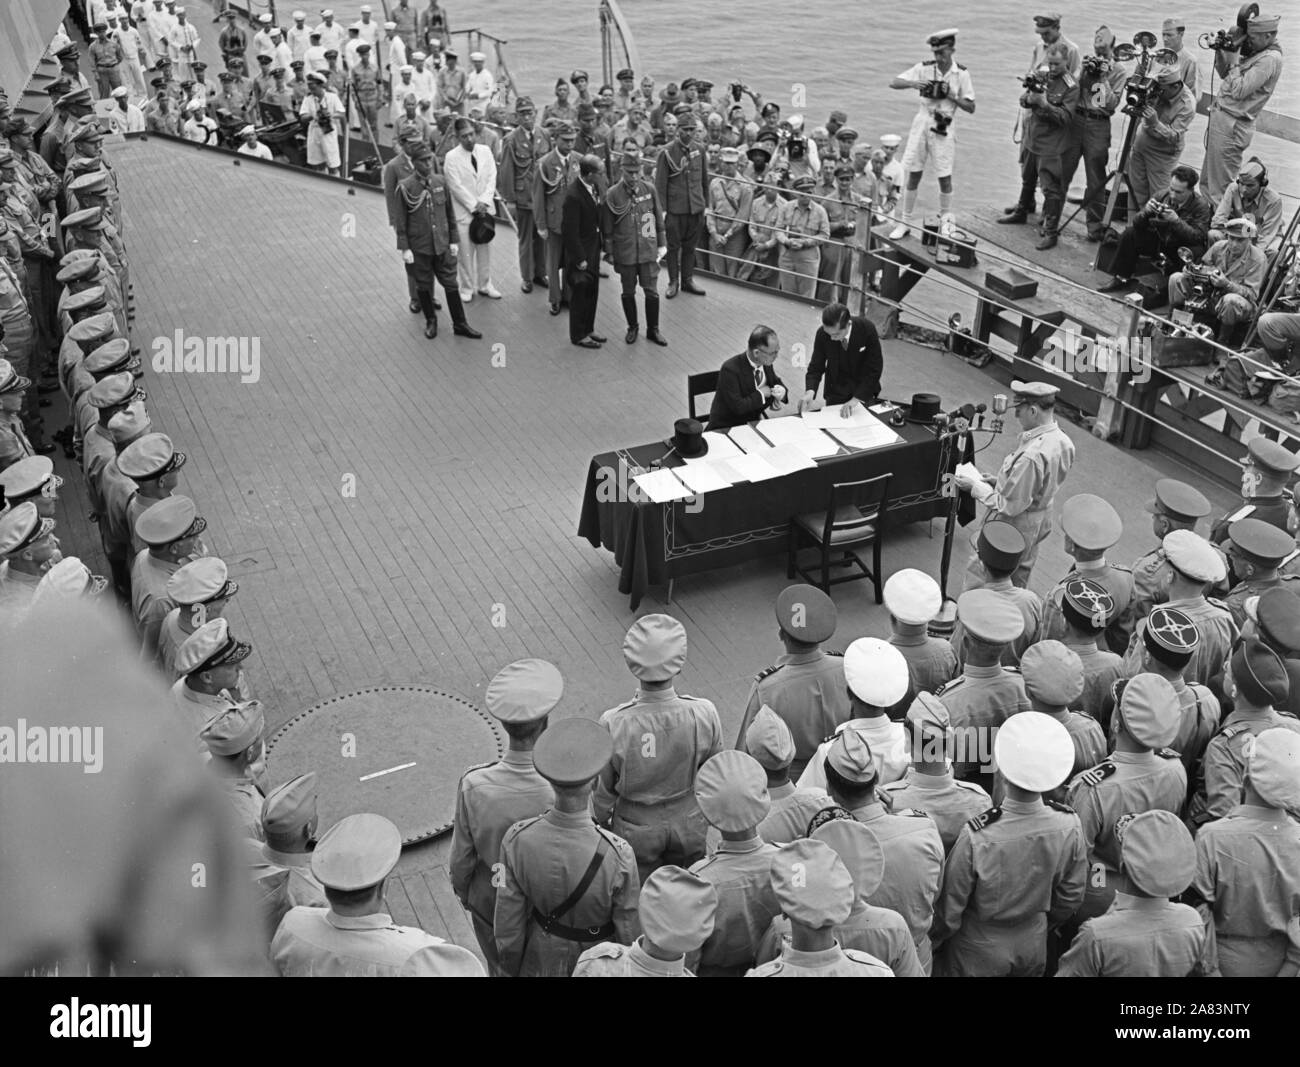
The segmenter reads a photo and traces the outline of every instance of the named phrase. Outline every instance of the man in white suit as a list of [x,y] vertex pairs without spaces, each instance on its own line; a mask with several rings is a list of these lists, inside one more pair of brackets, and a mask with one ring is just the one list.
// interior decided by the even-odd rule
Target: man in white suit
[[458,144],[447,153],[444,163],[444,175],[452,197],[458,232],[459,256],[459,287],[462,301],[469,302],[475,291],[491,299],[500,299],[501,295],[490,279],[490,244],[473,244],[469,234],[471,219],[478,213],[493,214],[497,172],[496,162],[489,148],[478,143],[474,123],[467,118],[458,118],[454,124]]

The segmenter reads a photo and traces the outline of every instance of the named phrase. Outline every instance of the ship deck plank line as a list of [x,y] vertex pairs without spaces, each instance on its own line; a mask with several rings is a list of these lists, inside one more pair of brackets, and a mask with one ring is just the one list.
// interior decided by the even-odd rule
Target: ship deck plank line
[[[333,695],[382,684],[429,684],[477,701],[489,677],[510,660],[530,655],[553,659],[565,675],[566,693],[556,715],[596,715],[634,692],[620,649],[629,616],[612,557],[576,537],[583,481],[593,453],[666,438],[685,408],[685,377],[740,351],[756,322],[776,327],[786,351],[777,367],[792,390],[801,387],[789,346],[810,345],[819,314],[811,305],[709,278],[705,299],[684,294],[661,305],[670,348],[624,344],[616,278],[603,279],[597,329],[611,339],[600,352],[571,347],[564,317],[549,317],[543,292],[519,293],[512,233],[503,229],[494,248],[494,279],[506,298],[467,306],[483,341],[452,338],[444,311],[442,336],[430,343],[407,308],[404,278],[380,194],[280,168],[233,165],[229,157],[151,138],[108,146],[132,223],[128,233],[138,309],[134,340],[143,347],[152,422],[190,456],[180,483],[209,521],[208,542],[238,570],[251,559],[229,613],[255,647],[247,668],[273,730],[310,705]],[[785,584],[783,555],[678,582],[671,607],[653,590],[642,609],[681,616],[692,642],[680,689],[714,700],[732,737],[753,675],[778,655],[771,602]],[[1168,455],[1122,452],[1068,425],[1080,455],[1066,491],[1099,493],[1113,500],[1128,524],[1115,558],[1129,561],[1147,549],[1151,534],[1142,506],[1159,476],[1193,477]],[[886,341],[885,395],[905,400],[915,391],[936,391],[948,407],[998,391],[983,373],[929,348]],[[186,336],[258,336],[262,378],[252,385],[229,375],[160,374],[151,367],[151,343],[182,328]],[[863,582],[834,591],[841,626],[829,646],[842,649],[857,636],[887,634],[888,618]],[[886,573],[909,565],[935,572],[942,542],[922,525],[895,531],[885,549]],[[80,488],[67,487],[58,513],[64,549],[104,566]],[[1045,593],[1067,566],[1058,537],[1041,552],[1033,586]],[[1007,432],[978,457],[982,468],[994,471],[1015,438]],[[959,533],[953,567],[958,579],[969,549]],[[356,498],[341,494],[343,475],[356,474]],[[1226,509],[1231,490],[1213,485],[1209,494]],[[80,474],[58,456],[58,472],[79,482]],[[344,213],[355,219],[355,236],[341,236]]]

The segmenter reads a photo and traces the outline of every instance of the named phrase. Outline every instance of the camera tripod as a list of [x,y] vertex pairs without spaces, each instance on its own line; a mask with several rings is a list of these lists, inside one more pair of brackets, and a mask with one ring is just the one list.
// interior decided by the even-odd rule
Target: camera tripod
[[[1103,181],[1103,188],[1109,187],[1107,201],[1100,224],[1103,232],[1109,231],[1118,202],[1121,180],[1131,196],[1132,191],[1127,179],[1127,167],[1137,127],[1137,115],[1129,115],[1126,123],[1119,156],[1114,169],[1107,172]],[[1058,227],[1063,231],[1080,213],[1088,209],[1090,201],[1086,187],[1084,200]],[[1097,267],[1097,261],[1093,261],[1093,268]],[[1135,209],[1130,204],[1130,211]]]

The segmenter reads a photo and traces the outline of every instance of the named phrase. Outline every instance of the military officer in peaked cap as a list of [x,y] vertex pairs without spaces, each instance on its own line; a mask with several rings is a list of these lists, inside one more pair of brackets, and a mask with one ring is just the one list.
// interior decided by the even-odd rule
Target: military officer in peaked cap
[[482,966],[470,952],[416,928],[396,925],[383,909],[385,882],[400,858],[402,841],[400,831],[391,821],[374,813],[347,815],[323,835],[312,854],[311,870],[324,887],[329,907],[295,907],[284,917],[271,945],[271,958],[282,976],[360,977],[425,976],[484,977]]
[[166,588],[167,595],[177,605],[165,616],[159,631],[159,664],[165,676],[173,682],[178,677],[177,658],[180,648],[191,635],[208,622],[221,617],[227,602],[238,592],[239,584],[230,578],[226,563],[218,557],[206,556],[183,565],[169,579]]
[[704,228],[704,214],[709,202],[710,177],[704,150],[696,141],[698,123],[695,115],[689,112],[678,117],[677,140],[665,147],[656,160],[654,184],[664,212],[668,251],[665,258],[669,280],[666,297],[672,299],[680,290],[703,296],[705,291],[694,282],[695,250]]
[[908,763],[902,726],[890,718],[888,713],[908,698],[910,682],[906,662],[895,647],[877,638],[860,638],[849,646],[843,658],[844,677],[849,699],[850,717],[819,745],[798,780],[799,788],[826,788],[825,760],[838,738],[850,730],[860,735],[870,744],[880,782],[893,781],[903,776]]
[[[1191,618],[1199,631],[1200,639],[1192,658],[1184,672],[1187,679],[1203,684],[1220,671],[1238,634],[1238,629],[1228,609],[1220,602],[1204,596],[1204,590],[1221,582],[1226,577],[1226,566],[1222,556],[1208,541],[1189,530],[1174,530],[1165,536],[1161,544],[1165,559],[1159,576],[1154,583],[1157,597],[1166,606],[1178,609]],[[1127,676],[1139,673],[1143,645],[1141,636],[1146,620],[1140,620],[1124,656],[1123,673]]]
[[661,863],[691,864],[704,855],[706,828],[695,797],[695,779],[698,768],[724,747],[718,713],[710,700],[677,693],[673,685],[687,658],[687,633],[680,622],[665,614],[650,614],[639,619],[628,629],[623,645],[624,659],[640,685],[635,698],[603,713],[600,720],[611,736],[614,754],[601,771],[593,802],[597,822],[606,823],[635,850],[640,873],[645,877]]
[[[1112,621],[1126,612],[1133,596],[1133,575],[1129,569],[1109,562],[1104,554],[1119,541],[1123,531],[1123,523],[1117,511],[1103,498],[1090,494],[1079,494],[1066,501],[1062,509],[1061,520],[1066,552],[1075,560],[1075,564],[1049,595],[1046,601],[1042,637],[1061,639],[1066,631],[1060,610],[1065,581],[1075,577],[1085,577],[1099,583],[1113,599]],[[1117,631],[1114,637],[1108,632],[1105,639],[1112,651],[1122,653],[1127,646]]]
[[470,917],[491,977],[501,974],[493,931],[497,889],[496,872],[504,834],[516,823],[544,813],[554,803],[553,789],[534,767],[533,751],[563,693],[563,679],[555,665],[539,659],[525,659],[510,664],[493,676],[484,693],[484,706],[502,725],[508,736],[508,751],[501,760],[472,767],[463,774],[458,787],[449,869],[452,887]]
[[1248,622],[1243,628],[1243,636],[1254,634],[1282,657],[1289,678],[1289,692],[1285,710],[1294,715],[1300,712],[1300,597],[1296,597],[1288,587],[1275,587],[1266,591],[1256,599],[1247,599],[1245,607]]
[[[1078,704],[1083,691],[1084,678],[1082,664],[1077,655],[1059,641],[1045,640],[1034,645],[1027,651],[1020,668],[1033,710],[1048,715],[1065,727],[1075,748],[1075,757],[1071,775],[1101,762],[1107,751],[1106,738],[1097,720],[1069,709]],[[1001,798],[1000,790],[994,789],[994,800]]]
[[[1027,549],[1013,578],[1014,585],[1026,587],[1040,544],[1051,533],[1051,504],[1074,461],[1074,444],[1056,422],[1054,409],[1059,388],[1046,383],[1013,381],[1011,385],[1015,416],[1022,430],[1016,447],[1004,460],[996,477],[984,476],[981,481],[958,476],[956,483],[959,488],[971,492],[975,499],[986,506],[985,522],[1001,520],[1012,523],[1025,537]],[[967,589],[982,585],[977,556],[973,555],[966,581]]]
[[[1181,481],[1166,478],[1156,481],[1153,497],[1146,505],[1146,510],[1152,514],[1152,530],[1159,542],[1174,529],[1194,531],[1199,521],[1211,513],[1212,505],[1200,491]],[[1155,547],[1136,560],[1130,568],[1133,575],[1133,594],[1128,610],[1123,613],[1117,625],[1116,638],[1122,637],[1126,648],[1137,620],[1146,618],[1156,603],[1155,594],[1158,580],[1162,574],[1165,558],[1162,545],[1158,543]]]
[[131,568],[132,609],[145,656],[151,659],[157,654],[158,636],[162,621],[175,605],[166,594],[166,583],[180,566],[208,553],[200,537],[206,528],[206,520],[198,514],[194,502],[188,496],[176,495],[162,501],[140,515],[136,523],[136,534],[147,547],[137,554]]
[[[963,650],[964,666],[961,674],[935,692],[949,712],[954,730],[965,730],[968,737],[991,736],[992,728],[999,726],[1010,716],[1031,709],[1020,672],[1001,663],[1004,648],[1019,637],[1023,630],[1023,616],[1013,603],[988,590],[974,588],[963,593],[957,603],[957,614],[966,631]],[[986,791],[992,788],[992,768],[987,759],[987,746],[971,748],[968,744],[965,759],[954,760],[954,772],[958,778],[977,781]]]
[[1210,537],[1212,543],[1221,544],[1229,535],[1228,528],[1231,523],[1249,517],[1259,519],[1294,536],[1300,524],[1293,502],[1285,491],[1289,479],[1300,464],[1300,456],[1279,443],[1263,437],[1255,437],[1248,446],[1247,454],[1242,460],[1241,504],[1213,524]]
[[763,840],[756,829],[772,810],[765,769],[751,755],[734,750],[724,750],[707,761],[697,774],[695,792],[703,815],[723,838],[712,855],[694,864],[690,870],[717,887],[719,899],[713,932],[700,946],[698,957],[692,954],[688,966],[698,961],[697,972],[701,977],[742,975],[757,962],[760,941],[779,910],[767,876],[776,848]]
[[891,632],[888,643],[897,649],[906,661],[912,690],[916,693],[936,691],[958,673],[957,658],[951,642],[927,634],[927,625],[939,615],[943,604],[941,591],[937,580],[921,571],[909,568],[894,572],[883,586],[883,599],[890,616]]
[[[981,587],[1014,604],[1022,616],[1024,625],[1019,636],[1004,648],[1001,663],[1015,667],[1026,649],[1039,639],[1044,613],[1043,600],[1036,592],[1014,585],[1012,579],[1027,549],[1023,535],[1010,522],[986,522],[976,537],[976,552],[982,569],[983,581]],[[964,625],[958,618],[950,641],[959,666],[963,663]]]
[[266,864],[285,875],[282,907],[284,912],[294,907],[328,907],[324,886],[312,871],[311,863],[318,836],[319,818],[317,802],[318,789],[316,772],[310,772],[297,776],[271,790],[262,805],[261,818],[264,840],[258,850]]
[[[1006,799],[965,825],[947,861],[933,932],[936,945],[942,945],[935,973],[945,976],[1041,976],[1046,966],[1048,934],[1071,916],[1083,900],[1087,875],[1087,855],[1078,816],[1063,805],[1042,798],[1066,780],[1074,760],[1074,748],[1066,729],[1050,717],[1033,711],[1012,716],[999,730],[993,747],[996,764],[1007,785]],[[1025,877],[1028,871],[1038,872],[1038,877]]]
[[85,597],[92,598],[101,595],[108,585],[107,577],[92,574],[87,566],[75,556],[66,556],[47,570],[38,583],[30,605],[34,609],[47,600],[64,598],[71,599]]
[[630,946],[605,941],[585,951],[574,968],[573,977],[694,977],[686,966],[687,954],[697,951],[713,932],[719,896],[712,883],[677,866],[669,865],[656,870],[641,888],[639,900],[639,915],[642,935]]
[[[29,501],[36,505],[38,513],[42,518],[54,519],[59,489],[65,484],[63,478],[53,472],[53,463],[47,456],[31,456],[23,459],[0,471],[0,493],[11,507]],[[0,504],[0,514],[4,510]]]
[[1222,546],[1228,557],[1231,571],[1237,580],[1224,601],[1238,628],[1245,622],[1245,601],[1250,597],[1259,595],[1268,589],[1284,585],[1294,594],[1300,595],[1300,576],[1280,576],[1278,570],[1284,559],[1295,551],[1296,544],[1291,534],[1253,516],[1233,521],[1228,528],[1229,537]]
[[750,970],[746,977],[892,977],[892,972],[884,963],[867,953],[841,947],[835,938],[835,927],[847,920],[852,911],[856,893],[852,876],[833,848],[823,841],[804,838],[782,847],[772,859],[770,874],[771,891],[791,925],[791,942],[783,947],[779,958]]
[[1298,864],[1294,813],[1300,809],[1300,739],[1290,730],[1272,728],[1261,731],[1244,751],[1246,780],[1238,801],[1223,817],[1202,828],[1196,838],[1196,870],[1185,900],[1195,906],[1203,919],[1214,924],[1214,953],[1208,969],[1211,976],[1244,977],[1296,977],[1300,970],[1296,955],[1296,900],[1300,893],[1300,868]]
[[950,762],[955,740],[950,714],[941,700],[931,693],[923,692],[917,695],[906,713],[905,726],[911,764],[904,778],[878,786],[878,796],[891,812],[912,809],[925,812],[934,820],[946,853],[951,850],[962,827],[967,821],[990,807],[992,802],[987,792],[975,783],[955,779]]
[[793,737],[785,722],[769,707],[764,705],[753,718],[746,732],[741,749],[753,757],[766,771],[771,808],[758,826],[758,835],[768,843],[783,844],[804,835],[812,818],[826,806],[827,799],[824,791],[817,789],[798,789],[791,780],[789,771],[796,752]]
[[1086,921],[1070,948],[1061,958],[1056,977],[1172,977],[1205,976],[1210,972],[1209,943],[1205,925],[1194,907],[1173,901],[1189,887],[1195,874],[1196,850],[1191,835],[1175,815],[1162,809],[1126,813],[1117,820],[1115,833],[1125,888],[1117,891],[1114,905],[1106,914]]
[[19,622],[28,609],[41,578],[62,557],[53,534],[55,520],[41,517],[35,504],[28,500],[0,513],[0,567],[0,628]]
[[1091,872],[1084,901],[1074,920],[1074,925],[1106,913],[1117,893],[1131,891],[1122,868],[1120,845],[1114,830],[1116,822],[1124,813],[1163,810],[1177,817],[1186,799],[1187,777],[1177,751],[1167,747],[1177,736],[1181,723],[1181,709],[1177,693],[1164,677],[1146,672],[1124,682],[1115,714],[1116,732],[1115,750],[1104,760],[1072,778],[1065,801],[1079,816]]
[[176,449],[168,436],[160,433],[148,433],[133,441],[121,450],[117,457],[117,469],[138,487],[126,506],[125,520],[131,540],[132,549],[137,553],[146,546],[135,532],[136,523],[142,514],[164,499],[170,497],[179,480],[179,472],[188,460],[186,454]]
[[194,738],[201,752],[207,749],[201,739],[202,730],[217,717],[251,697],[242,664],[251,652],[251,644],[235,639],[226,619],[218,617],[203,624],[181,644],[176,655],[176,671],[180,676],[171,689],[174,708],[188,736]]
[[775,606],[779,637],[786,651],[774,664],[755,677],[737,736],[736,748],[745,751],[745,734],[760,707],[767,705],[786,723],[795,742],[795,754],[789,774],[797,780],[820,742],[851,716],[841,654],[825,652],[820,646],[834,635],[838,617],[832,598],[814,586],[802,584],[787,587],[778,596]]
[[1210,739],[1204,755],[1202,773],[1188,805],[1187,816],[1189,824],[1196,827],[1228,815],[1239,802],[1249,751],[1250,738],[1276,726],[1300,733],[1300,720],[1275,710],[1284,706],[1289,696],[1289,676],[1281,658],[1256,637],[1246,639],[1237,646],[1228,665],[1225,692],[1234,702],[1233,711],[1224,717],[1217,733]]
[[[203,728],[199,735],[211,757],[208,766],[216,776],[231,803],[243,835],[260,841],[265,838],[260,815],[266,797],[262,788],[266,778],[265,751],[263,740],[265,720],[260,701],[240,702],[219,714]],[[214,652],[209,662],[217,663],[230,654],[230,644],[239,645],[232,636],[225,647]]]
[[1096,581],[1078,576],[1065,579],[1061,587],[1060,614],[1062,629],[1061,643],[1078,657],[1083,671],[1083,690],[1074,708],[1090,716],[1101,724],[1104,732],[1107,726],[1103,711],[1110,687],[1122,674],[1122,657],[1114,652],[1098,650],[1098,641],[1108,625],[1115,617],[1114,602],[1109,593]]
[[591,787],[614,755],[609,730],[587,719],[569,718],[552,725],[544,732],[534,748],[534,767],[554,787],[555,803],[544,814],[514,824],[503,837],[500,856],[501,869],[494,920],[494,932],[502,972],[511,977],[569,976],[584,950],[610,939],[629,946],[638,935],[637,905],[640,885],[635,852],[624,839],[596,825],[591,818]]

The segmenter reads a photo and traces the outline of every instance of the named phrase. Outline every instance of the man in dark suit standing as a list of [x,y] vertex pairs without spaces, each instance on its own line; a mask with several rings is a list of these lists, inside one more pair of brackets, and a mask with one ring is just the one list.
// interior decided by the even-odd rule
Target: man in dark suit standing
[[579,177],[570,186],[563,206],[562,229],[565,262],[568,266],[573,292],[569,316],[569,328],[571,343],[584,348],[599,348],[606,339],[594,331],[600,271],[600,257],[603,244],[600,222],[600,209],[597,176],[603,169],[603,163],[598,157],[587,155],[580,158]]
[[760,325],[754,328],[749,337],[747,351],[727,359],[720,369],[718,383],[711,406],[708,430],[721,430],[759,420],[767,410],[778,411],[786,398],[786,388],[772,367],[780,352],[777,334],[771,327]]
[[867,318],[853,318],[845,305],[833,302],[823,309],[821,327],[817,330],[805,381],[805,391],[800,405],[801,409],[813,405],[818,387],[824,381],[823,399],[827,405],[842,405],[841,415],[848,417],[857,406],[871,404],[880,394],[883,357],[877,329]]

